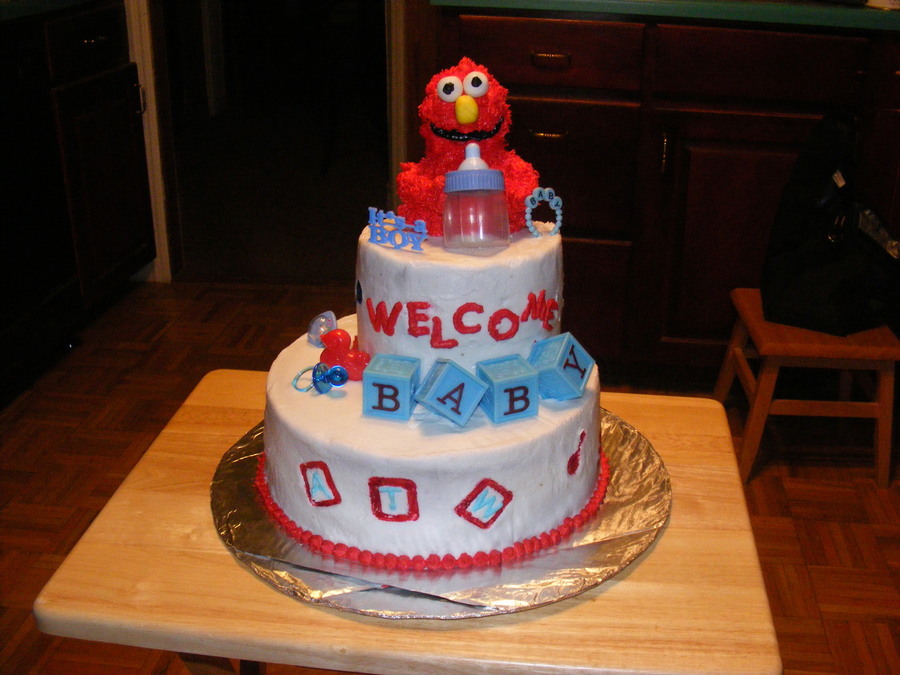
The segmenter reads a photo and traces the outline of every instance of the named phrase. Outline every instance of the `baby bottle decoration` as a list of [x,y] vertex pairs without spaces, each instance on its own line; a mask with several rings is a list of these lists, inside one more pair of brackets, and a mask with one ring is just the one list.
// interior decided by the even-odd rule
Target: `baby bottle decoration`
[[503,171],[490,169],[481,158],[479,144],[472,142],[465,146],[465,158],[456,171],[446,173],[444,190],[446,196],[443,214],[443,243],[446,248],[469,248],[504,247],[509,245],[510,235]]

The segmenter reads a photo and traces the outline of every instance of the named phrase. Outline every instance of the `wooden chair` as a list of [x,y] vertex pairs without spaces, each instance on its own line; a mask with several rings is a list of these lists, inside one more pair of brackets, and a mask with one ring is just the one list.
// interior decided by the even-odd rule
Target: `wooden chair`
[[[747,482],[753,467],[768,415],[874,418],[875,422],[875,479],[879,487],[888,487],[891,478],[892,423],[894,399],[895,363],[900,357],[900,342],[887,325],[843,337],[765,321],[759,289],[734,289],[730,295],[738,316],[714,392],[714,398],[723,403],[737,374],[750,403],[739,460],[741,478]],[[841,400],[830,401],[824,400],[772,399],[779,372],[782,367],[824,368],[841,370]],[[875,371],[875,385],[871,401],[848,401],[850,386],[849,371]],[[752,358],[760,359],[756,375],[748,362]]]

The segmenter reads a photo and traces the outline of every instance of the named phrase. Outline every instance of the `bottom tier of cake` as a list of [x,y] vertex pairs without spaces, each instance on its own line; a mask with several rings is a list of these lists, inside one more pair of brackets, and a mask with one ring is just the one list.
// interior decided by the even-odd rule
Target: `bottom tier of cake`
[[[595,368],[581,398],[563,401],[541,399],[538,416],[496,425],[479,409],[463,428],[419,406],[405,423],[362,415],[362,385],[356,381],[326,394],[299,391],[292,383],[297,374],[318,362],[320,351],[303,337],[283,351],[274,363],[268,377],[264,453],[257,482],[267,506],[282,525],[316,551],[372,565],[416,569],[495,564],[559,542],[597,511],[609,476],[600,451],[599,424],[599,381]],[[339,326],[356,335],[356,317],[344,317]]]

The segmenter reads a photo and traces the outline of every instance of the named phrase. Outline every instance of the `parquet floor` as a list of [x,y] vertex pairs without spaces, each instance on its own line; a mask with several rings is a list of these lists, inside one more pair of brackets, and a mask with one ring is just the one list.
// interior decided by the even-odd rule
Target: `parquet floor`
[[[37,632],[30,610],[35,597],[76,541],[203,374],[215,368],[266,369],[278,351],[304,331],[310,317],[327,308],[343,314],[353,310],[352,288],[191,283],[147,284],[135,289],[87,328],[76,346],[28,391],[0,412],[0,673],[76,673],[171,674],[188,672],[177,656],[161,652],[53,637]],[[767,442],[770,458],[746,491],[786,673],[900,673],[900,484],[896,479],[888,491],[875,488],[867,427],[828,420],[811,423],[780,426],[781,443]],[[670,391],[664,381],[634,385],[621,376],[607,388]],[[742,404],[737,394],[728,409],[739,434]],[[305,669],[271,666],[268,673],[314,673]]]

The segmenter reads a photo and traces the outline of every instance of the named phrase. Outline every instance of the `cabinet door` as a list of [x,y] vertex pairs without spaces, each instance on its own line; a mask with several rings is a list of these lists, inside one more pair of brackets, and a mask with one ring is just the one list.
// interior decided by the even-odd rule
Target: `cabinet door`
[[888,37],[882,35],[875,43],[870,74],[870,88],[873,101],[872,109],[863,115],[858,180],[861,201],[872,208],[880,217],[895,238],[900,237],[900,35]]
[[52,95],[59,135],[72,229],[84,303],[89,306],[120,285],[122,281],[153,259],[155,253],[142,125],[141,99],[135,64],[128,64],[120,68],[53,90]]
[[58,356],[81,324],[81,304],[75,259],[57,150],[56,132],[45,89],[35,85],[34,71],[41,58],[41,43],[33,37],[35,33],[9,23],[0,22],[0,192],[0,355],[0,408],[24,390],[46,364]]
[[735,316],[728,295],[734,287],[758,286],[767,243],[782,191],[798,153],[818,119],[813,115],[758,114],[716,111],[672,109],[649,115],[644,169],[648,188],[641,234],[635,245],[631,305],[634,309],[629,332],[629,343],[638,357],[659,362],[711,365],[718,364]]
[[508,144],[539,171],[541,186],[555,188],[564,201],[564,235],[574,237],[629,239],[634,229],[640,106],[636,103],[513,97],[510,102],[512,121]]
[[[76,267],[57,152],[57,138],[45,91],[36,86],[25,73],[29,64],[39,60],[41,54],[28,48],[15,49],[15,35],[2,31],[0,35],[0,90],[4,99],[0,111],[0,245],[0,331],[17,322],[48,300],[69,287],[76,288]],[[75,290],[75,307],[81,306]]]
[[597,361],[619,359],[622,354],[623,327],[626,314],[626,299],[631,246],[631,242],[564,237],[563,247],[564,269],[564,302],[562,316],[562,329],[571,332]]
[[[554,188],[562,198],[564,218],[562,232],[564,239],[565,284],[564,327],[575,334],[587,350],[598,358],[616,358],[620,354],[630,252],[630,240],[636,228],[636,193],[640,106],[636,103],[515,97],[511,102],[513,123],[509,145],[539,170],[541,186]],[[534,214],[536,219],[552,220],[554,215],[545,205]]]

